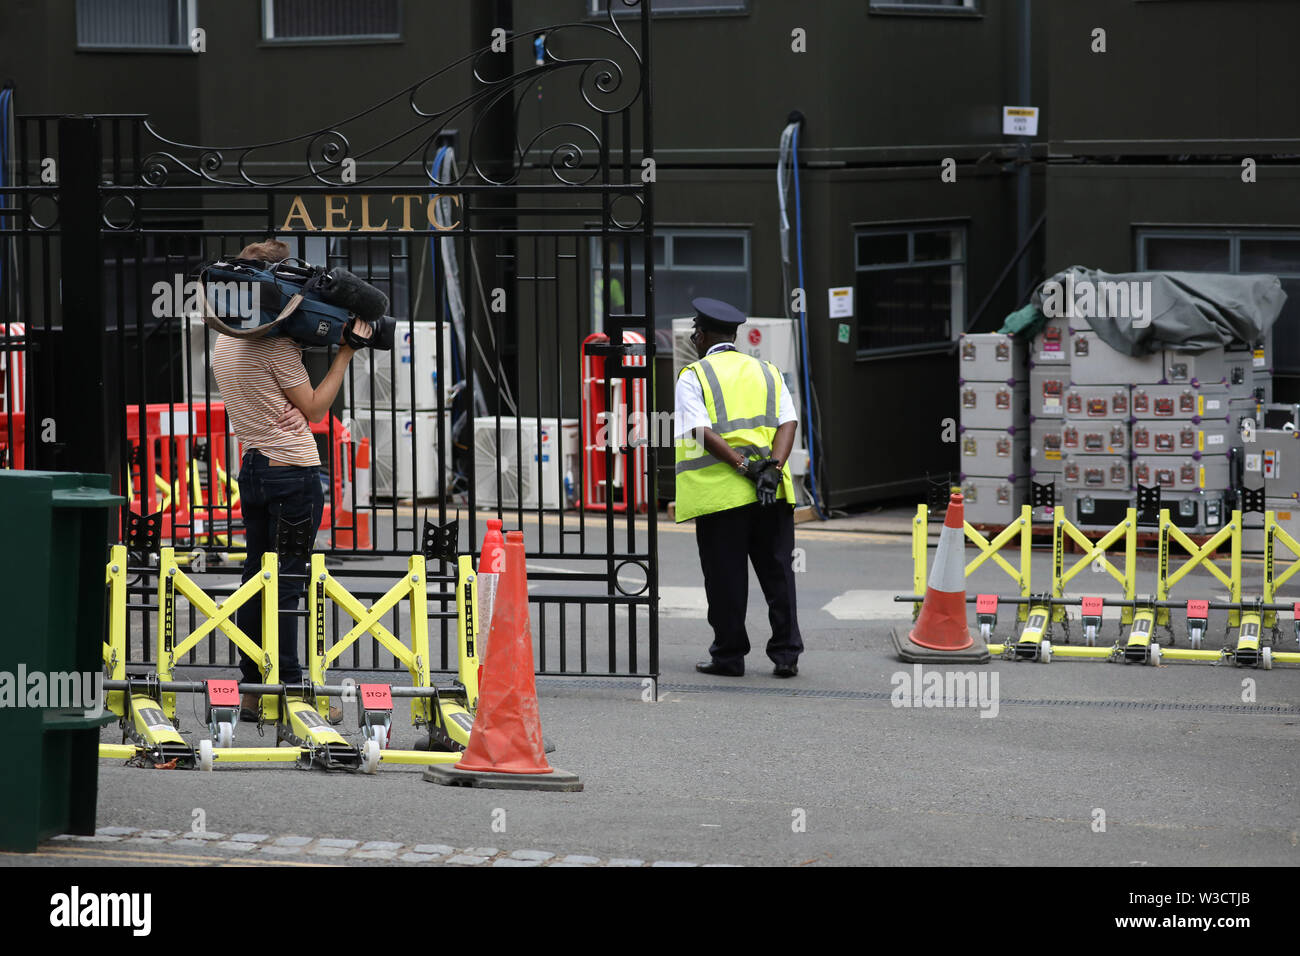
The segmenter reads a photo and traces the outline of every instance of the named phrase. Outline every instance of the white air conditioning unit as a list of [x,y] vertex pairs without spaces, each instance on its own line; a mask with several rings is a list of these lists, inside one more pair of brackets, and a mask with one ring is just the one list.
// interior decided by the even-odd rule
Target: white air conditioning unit
[[214,332],[209,335],[209,331],[202,318],[191,316],[188,320],[188,360],[183,370],[184,388],[191,401],[200,402],[208,400],[208,395],[205,391],[204,378],[206,368],[207,383],[212,401],[221,401],[222,397],[211,371],[211,349],[208,342],[214,347],[218,339],[218,334]]
[[[796,367],[798,326],[793,320],[782,318],[748,318],[740,328],[735,344],[738,350],[774,363],[791,381],[796,379]],[[693,317],[672,320],[673,340],[674,379],[685,366],[697,360],[696,352],[690,341],[694,321]]]
[[497,418],[480,416],[474,420],[474,473],[476,506],[483,509],[524,507],[559,510],[570,507],[576,493],[580,444],[578,419],[542,418],[540,430],[537,417],[526,417],[521,420],[503,417],[500,422],[500,441],[498,445]]
[[[807,473],[807,457],[802,420],[802,385],[796,363],[798,326],[794,320],[783,318],[748,318],[739,330],[735,344],[738,350],[773,363],[780,370],[799,419],[789,464],[792,475],[802,475]],[[694,321],[693,317],[672,320],[673,342],[674,382],[683,368],[697,360],[695,348],[690,342]],[[796,486],[799,503],[805,503],[802,487]]]
[[440,470],[450,484],[453,462],[449,453],[452,423],[450,410],[443,413],[443,454],[438,453],[438,412],[399,410],[396,414],[396,451],[394,451],[394,416],[390,410],[375,410],[373,430],[369,413],[365,413],[351,420],[358,437],[369,437],[371,445],[371,482],[375,498],[393,498],[430,499],[439,496]]
[[[442,378],[448,387],[453,383],[450,323],[443,323],[440,336],[436,322],[397,323],[393,352],[366,350],[355,356],[345,377],[345,402],[356,416],[365,415],[372,406],[377,409],[394,406],[401,409],[436,410],[438,402],[438,355],[442,356]],[[448,394],[444,399],[444,407],[450,407],[451,400]]]

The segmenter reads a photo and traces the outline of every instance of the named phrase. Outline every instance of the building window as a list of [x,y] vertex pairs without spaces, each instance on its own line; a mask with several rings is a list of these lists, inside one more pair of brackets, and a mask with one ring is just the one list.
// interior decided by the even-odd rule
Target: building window
[[1287,299],[1273,328],[1273,366],[1276,372],[1288,375],[1300,375],[1300,231],[1248,230],[1185,230],[1147,229],[1139,231],[1137,238],[1137,270],[1144,271],[1218,272],[1236,274],[1272,274],[1278,277]]
[[[713,14],[742,14],[748,12],[749,0],[653,0],[652,16],[682,14],[708,15]],[[589,14],[593,16],[604,16],[608,9],[612,9],[616,16],[640,15],[641,4],[629,6],[621,0],[587,0]]]
[[[750,306],[750,243],[746,230],[658,229],[653,240],[656,315],[654,324],[661,342],[671,348],[671,323],[673,318],[694,316],[691,300],[700,296],[721,299],[748,314]],[[611,241],[610,284],[611,312],[639,314],[644,311],[644,254],[642,238],[638,234],[627,242],[631,273],[631,287],[626,287],[623,241]],[[603,330],[603,283],[601,241],[592,239],[592,265],[593,327],[598,331]]]
[[127,49],[190,50],[190,33],[196,24],[196,0],[76,0],[76,34],[78,49]]
[[265,40],[287,42],[390,39],[399,39],[401,34],[401,17],[400,0],[263,0],[263,35]]
[[855,233],[855,313],[857,317],[857,350],[859,355],[905,350],[920,346],[947,345],[962,331],[965,311],[964,277],[965,261],[965,228],[951,224],[863,229]]
[[874,12],[901,13],[956,14],[974,14],[979,12],[979,0],[870,0],[870,10]]
[[1210,237],[1168,235],[1164,236],[1147,236],[1143,255],[1146,263],[1144,270],[1161,271],[1231,272],[1232,242],[1226,237]]

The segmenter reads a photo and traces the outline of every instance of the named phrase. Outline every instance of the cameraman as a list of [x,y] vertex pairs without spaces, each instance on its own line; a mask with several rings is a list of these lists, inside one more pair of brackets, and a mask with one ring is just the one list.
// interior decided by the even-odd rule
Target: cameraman
[[[287,337],[243,338],[220,334],[213,351],[212,369],[225,405],[228,424],[242,445],[243,455],[238,478],[247,549],[242,578],[245,583],[260,571],[263,553],[275,550],[277,526],[281,520],[291,523],[308,522],[313,539],[322,519],[324,498],[320,477],[321,463],[315,439],[307,422],[323,421],[337,394],[355,350],[343,341],[321,385],[313,387],[302,359],[302,346]],[[306,575],[306,560],[300,555],[284,555],[280,562],[279,599],[279,678],[285,685],[302,681],[302,671],[298,656],[298,619],[295,613],[305,592],[305,580],[288,580],[287,575]],[[255,642],[261,643],[261,596],[244,603],[236,612],[237,626]],[[271,239],[244,247],[238,258],[278,262],[289,256],[289,247],[282,240]],[[260,663],[247,657],[241,649],[241,681],[249,683],[262,683]],[[240,719],[256,720],[259,708],[259,695],[243,694]],[[353,330],[364,339],[373,332],[367,323],[356,321]],[[331,706],[330,721],[338,724],[342,715],[338,706]]]

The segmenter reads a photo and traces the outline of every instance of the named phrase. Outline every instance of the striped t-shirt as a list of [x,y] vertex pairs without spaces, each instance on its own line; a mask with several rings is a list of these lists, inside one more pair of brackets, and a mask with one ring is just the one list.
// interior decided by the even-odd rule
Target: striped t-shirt
[[284,390],[310,381],[298,344],[284,337],[246,339],[219,334],[213,350],[212,369],[223,399],[229,424],[246,451],[255,448],[271,460],[284,464],[320,466],[320,458],[316,443],[308,425],[304,424],[295,430],[282,429],[275,424],[289,403]]

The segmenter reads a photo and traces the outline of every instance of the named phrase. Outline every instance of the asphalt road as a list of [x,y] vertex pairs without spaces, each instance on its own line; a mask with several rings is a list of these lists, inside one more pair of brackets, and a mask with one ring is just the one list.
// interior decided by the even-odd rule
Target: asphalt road
[[[385,765],[376,776],[329,774],[283,766],[223,767],[212,773],[147,771],[101,761],[98,838],[52,841],[37,856],[0,856],[4,865],[210,865],[230,862],[380,864],[769,864],[1294,865],[1300,861],[1300,667],[1260,671],[1192,663],[1153,667],[1059,660],[1049,665],[997,661],[975,669],[998,704],[979,707],[897,707],[889,695],[913,671],[894,659],[888,633],[909,611],[889,599],[912,588],[907,539],[800,527],[807,571],[800,577],[800,618],[807,648],[797,679],[776,681],[762,652],[766,611],[755,581],[751,587],[749,672],[740,679],[708,678],[692,671],[709,644],[693,534],[665,526],[661,534],[660,699],[647,701],[641,681],[541,678],[540,705],[546,735],[558,745],[551,762],[582,777],[580,794],[443,788],[424,781],[418,769]],[[1009,591],[1005,574],[985,566],[972,578],[972,588]],[[1186,597],[1217,595],[1223,589],[1200,573],[1184,583]],[[1079,591],[1116,592],[1107,575],[1085,570]],[[602,615],[595,615],[586,638],[595,655],[607,643]],[[1035,558],[1036,590],[1045,590],[1048,555]],[[1143,559],[1138,590],[1150,590],[1154,563]],[[239,726],[236,743],[259,744],[255,727]],[[181,706],[184,730],[203,732],[200,722]],[[1219,646],[1224,628],[1216,618],[1207,643]],[[393,742],[405,746],[412,732],[399,725]],[[535,580],[533,589],[580,586]],[[1260,565],[1247,563],[1247,581],[1258,581]],[[1113,621],[1102,634],[1106,644],[1117,636]],[[1176,623],[1173,637],[1186,647],[1185,631]],[[538,562],[561,572],[569,562]]]

